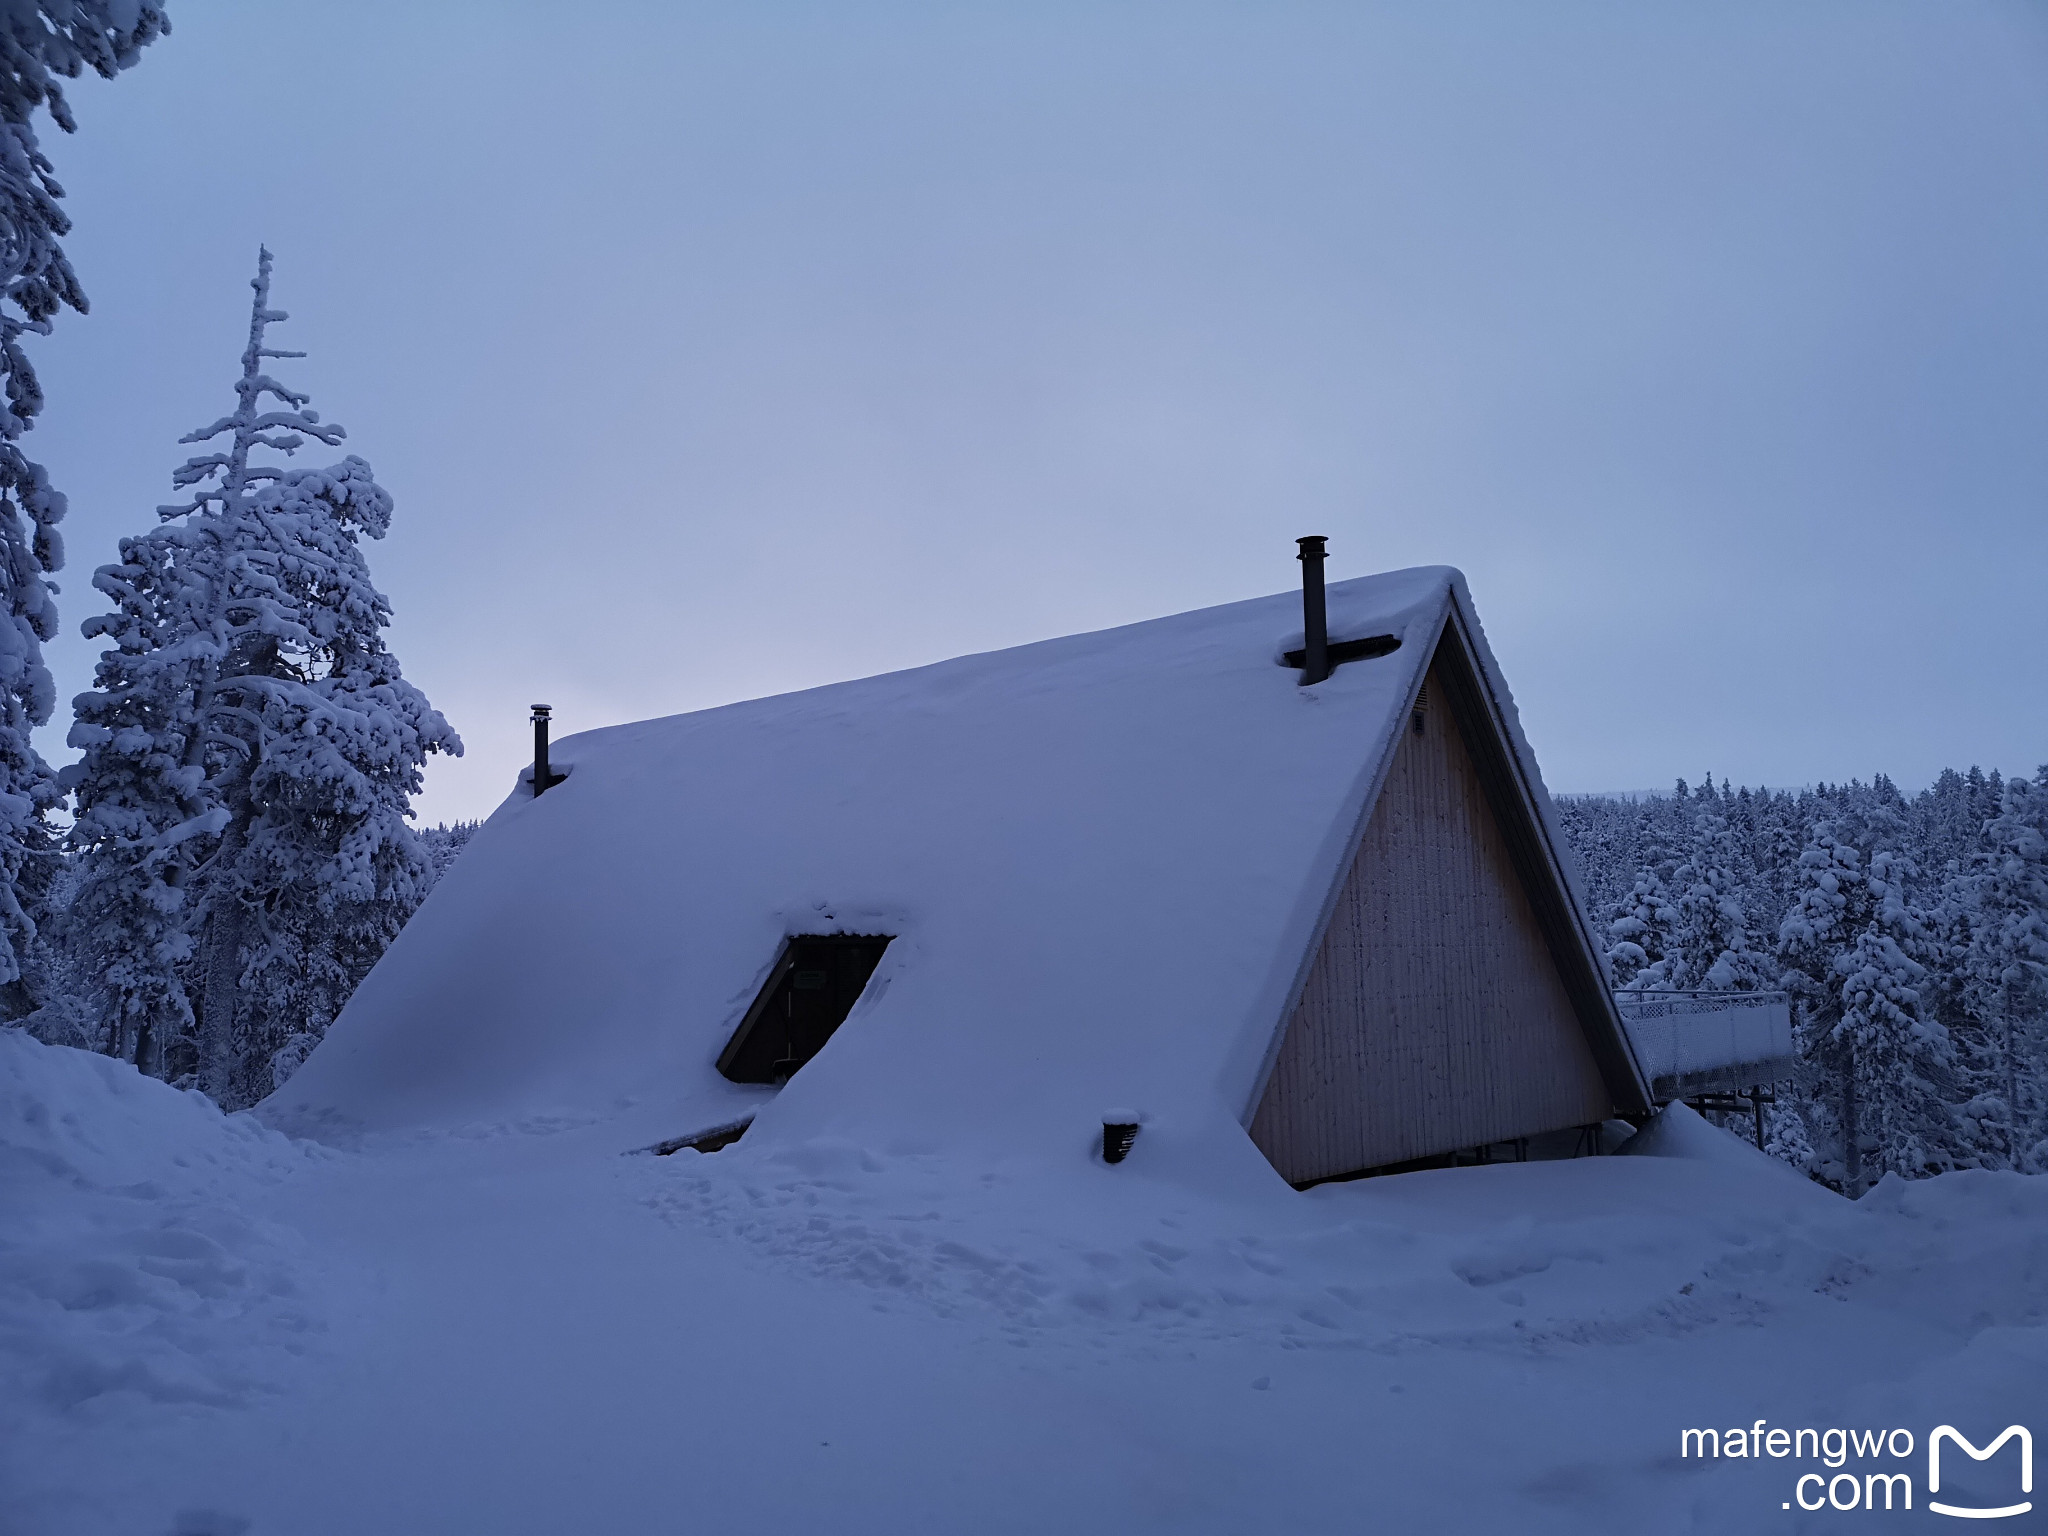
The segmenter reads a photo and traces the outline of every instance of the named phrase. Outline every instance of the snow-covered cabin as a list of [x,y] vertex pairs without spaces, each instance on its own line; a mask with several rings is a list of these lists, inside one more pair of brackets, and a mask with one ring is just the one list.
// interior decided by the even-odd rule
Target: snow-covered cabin
[[1098,1157],[1105,1110],[1128,1104],[1145,1124],[1132,1160],[1166,1170],[1272,1169],[1296,1185],[1648,1111],[1648,1090],[1604,979],[1547,793],[1460,573],[1427,567],[1336,583],[1327,599],[1334,674],[1303,687],[1301,597],[1287,593],[847,683],[582,734],[556,744],[557,785],[536,798],[529,777],[487,822],[269,1111],[294,1123],[377,1130],[431,1125],[607,1125],[621,1147],[692,1142],[752,1117],[749,1140],[843,1139],[879,1148],[1018,1160]]

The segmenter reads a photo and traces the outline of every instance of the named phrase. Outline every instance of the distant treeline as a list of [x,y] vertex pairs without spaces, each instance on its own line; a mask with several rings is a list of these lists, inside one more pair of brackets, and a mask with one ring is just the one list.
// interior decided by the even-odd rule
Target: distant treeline
[[1669,796],[1562,796],[1557,803],[1617,985],[1666,989],[1788,989],[1794,1000],[1800,1076],[1780,1086],[1769,1129],[1771,1150],[1826,1183],[1856,1192],[1887,1171],[1913,1178],[1956,1167],[2048,1172],[2048,1096],[2043,1096],[2048,1026],[2048,767],[2030,779],[1946,770],[1932,787],[1908,798],[1887,778],[1787,792],[1679,782]]

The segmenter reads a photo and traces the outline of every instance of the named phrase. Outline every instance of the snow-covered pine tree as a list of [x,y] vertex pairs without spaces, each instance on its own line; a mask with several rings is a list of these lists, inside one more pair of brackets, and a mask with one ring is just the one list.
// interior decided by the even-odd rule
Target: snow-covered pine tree
[[[1991,1169],[2010,1168],[2015,1140],[2003,1067],[2002,1040],[1977,1012],[1981,1000],[1971,987],[1969,957],[1978,940],[1980,856],[1966,868],[1962,860],[1950,859],[1935,897],[1921,912],[1921,932],[1912,955],[1927,971],[1918,988],[1921,1008],[1947,1030],[1953,1054],[1951,1070],[1958,1165]],[[1935,851],[1956,841],[1950,832],[1934,839]],[[1955,808],[1935,806],[1942,815]]]
[[1908,902],[1906,883],[1916,872],[1906,856],[1879,849],[1867,861],[1867,887],[1875,908],[1851,950],[1835,959],[1842,1009],[1831,1038],[1845,1050],[1854,1088],[1855,1125],[1852,1140],[1869,1154],[1850,1159],[1852,1191],[1873,1160],[1879,1170],[1915,1177],[1957,1165],[1958,1139],[1948,1096],[1953,1070],[1952,1044],[1946,1030],[1922,1003],[1921,990],[1927,972],[1911,953],[1924,945],[1924,923]]
[[42,390],[20,341],[26,333],[47,334],[59,308],[86,309],[84,294],[59,242],[71,226],[59,203],[63,194],[34,131],[33,116],[41,106],[66,133],[77,127],[58,81],[90,69],[107,79],[137,61],[141,49],[169,28],[161,8],[150,0],[0,0],[0,569],[0,1017],[19,1017],[39,1005],[37,923],[44,910],[58,839],[45,818],[61,799],[54,775],[31,743],[31,730],[49,720],[55,689],[39,647],[56,634],[55,584],[47,579],[62,566],[62,545],[56,527],[67,507],[42,466],[27,457],[19,444],[43,406]]
[[1749,844],[1749,855],[1755,875],[1745,893],[1745,906],[1757,935],[1776,935],[1793,901],[1798,884],[1799,858],[1805,847],[1813,818],[1808,812],[1805,796],[1765,792],[1755,814],[1755,830]]
[[[1780,1113],[1802,1117],[1813,1153],[1813,1171],[1837,1184],[1861,1177],[1856,1132],[1856,1087],[1852,1064],[1833,1032],[1840,1018],[1841,1003],[1835,966],[1868,921],[1872,910],[1860,851],[1827,819],[1814,824],[1798,861],[1791,905],[1782,921],[1775,952],[1781,968],[1780,984],[1791,992],[1795,1011],[1795,1035],[1803,1065],[1798,1083],[1780,1094]],[[1842,1154],[1830,1164],[1817,1149],[1833,1144]]]
[[449,725],[407,681],[383,640],[390,605],[372,584],[358,540],[386,533],[393,503],[359,457],[319,471],[252,463],[258,448],[291,454],[309,438],[332,447],[345,435],[264,370],[267,360],[303,355],[267,347],[266,329],[287,316],[268,307],[271,255],[261,251],[236,411],[182,440],[228,444],[189,460],[173,477],[191,499],[159,510],[162,526],[122,542],[120,563],[99,568],[93,583],[115,606],[83,627],[110,640],[92,690],[78,697],[71,741],[84,755],[63,777],[78,799],[73,841],[85,861],[74,926],[94,960],[107,1047],[168,1078],[190,1077],[230,1107],[260,1099],[296,1065],[430,884],[430,861],[406,821],[427,753],[462,750]]
[[1664,962],[1668,937],[1677,917],[1669,893],[1654,864],[1641,868],[1629,892],[1614,904],[1607,927],[1609,942],[1605,954],[1613,986],[1620,988],[1635,987],[1646,972],[1655,972]]
[[1777,953],[1798,1004],[1800,1048],[1811,1069],[1799,1107],[1813,1133],[1841,1148],[1831,1176],[1854,1193],[1865,1187],[1867,1166],[1916,1174],[1959,1161],[1957,1128],[1947,1099],[1952,1081],[1952,1052],[1947,1032],[1919,997],[1924,970],[1913,954],[1924,945],[1924,925],[1909,901],[1907,883],[1917,871],[1899,848],[1907,830],[1893,790],[1882,779],[1875,790],[1835,794],[1842,816],[1818,823],[1801,859],[1799,892],[1781,927]]
[[1767,1110],[1765,1151],[1811,1177],[1824,1174],[1824,1166],[1812,1143],[1802,1106],[1796,1098],[1780,1092],[1775,1103]]
[[1670,886],[1680,863],[1685,821],[1689,821],[1689,789],[1681,778],[1669,802],[1657,797],[1643,805],[1638,841],[1639,867],[1626,893],[1610,905],[1607,926],[1609,942],[1605,954],[1614,987],[1636,986],[1641,974],[1661,964],[1676,916]]
[[[1662,952],[1637,972],[1631,985],[1650,990],[1753,990],[1767,982],[1767,962],[1752,948],[1741,892],[1746,870],[1742,849],[1725,814],[1703,809],[1697,814],[1685,857],[1673,872],[1654,938]],[[1610,928],[1620,944],[1619,923]]]
[[2031,781],[2016,777],[2003,784],[1998,814],[1985,827],[1987,850],[1973,880],[1970,940],[1963,962],[1962,991],[1966,1010],[1982,1028],[1980,1085],[2001,1102],[2007,1166],[2048,1174],[2048,1108],[2043,1091],[2044,1057],[2048,1057],[2048,766]]

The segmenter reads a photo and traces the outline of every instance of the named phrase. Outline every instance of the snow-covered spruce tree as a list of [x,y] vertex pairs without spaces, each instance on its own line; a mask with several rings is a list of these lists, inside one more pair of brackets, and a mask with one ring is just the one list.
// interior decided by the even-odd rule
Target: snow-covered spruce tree
[[303,355],[265,346],[266,328],[287,316],[268,307],[271,255],[262,251],[235,412],[182,440],[227,444],[190,460],[173,475],[190,499],[158,510],[162,526],[121,543],[121,562],[99,568],[93,583],[114,605],[83,632],[108,639],[92,690],[77,697],[71,741],[84,755],[63,777],[78,801],[73,843],[84,861],[72,926],[97,978],[104,1047],[170,1079],[189,1079],[231,1108],[263,1097],[304,1055],[431,882],[429,859],[406,821],[427,753],[462,750],[448,724],[403,677],[383,638],[390,606],[372,584],[358,540],[385,535],[393,503],[354,455],[321,470],[252,463],[255,449],[292,453],[309,438],[332,447],[345,435],[264,370],[267,360]]
[[35,133],[32,117],[41,106],[66,133],[76,126],[58,81],[89,69],[108,79],[135,62],[141,49],[169,29],[161,7],[146,0],[0,0],[0,1018],[18,1018],[46,1001],[40,975],[48,960],[36,939],[57,852],[57,837],[45,819],[61,798],[53,774],[32,745],[30,732],[50,718],[55,688],[39,647],[56,633],[55,584],[46,578],[62,566],[62,545],[56,527],[67,507],[42,466],[27,457],[19,444],[45,402],[21,341],[26,333],[47,334],[59,309],[86,310],[86,298],[59,242],[71,226],[59,203],[63,194]]

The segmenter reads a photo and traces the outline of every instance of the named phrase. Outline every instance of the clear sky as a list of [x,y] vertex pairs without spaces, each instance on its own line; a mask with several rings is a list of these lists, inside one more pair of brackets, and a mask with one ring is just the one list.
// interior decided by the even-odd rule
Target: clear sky
[[[450,0],[169,0],[175,31],[114,84],[76,87],[79,134],[44,133],[77,226],[66,244],[94,306],[31,344],[51,402],[28,446],[71,497],[59,699],[90,682],[90,574],[168,498],[179,434],[228,411],[259,240],[277,252],[278,342],[313,354],[278,370],[344,425],[399,505],[371,568],[396,605],[393,648],[469,743],[468,757],[429,769],[425,820],[486,813],[528,757],[527,703],[551,701],[565,733],[1291,588],[1295,534],[1329,534],[1332,578],[1424,562],[1464,567],[1554,789],[1656,788],[1679,775],[1787,785],[1887,772],[1911,788],[1948,763],[2031,771],[2048,753],[2048,16],[2040,3],[1192,4],[457,4]],[[63,761],[64,704],[43,748]]]

